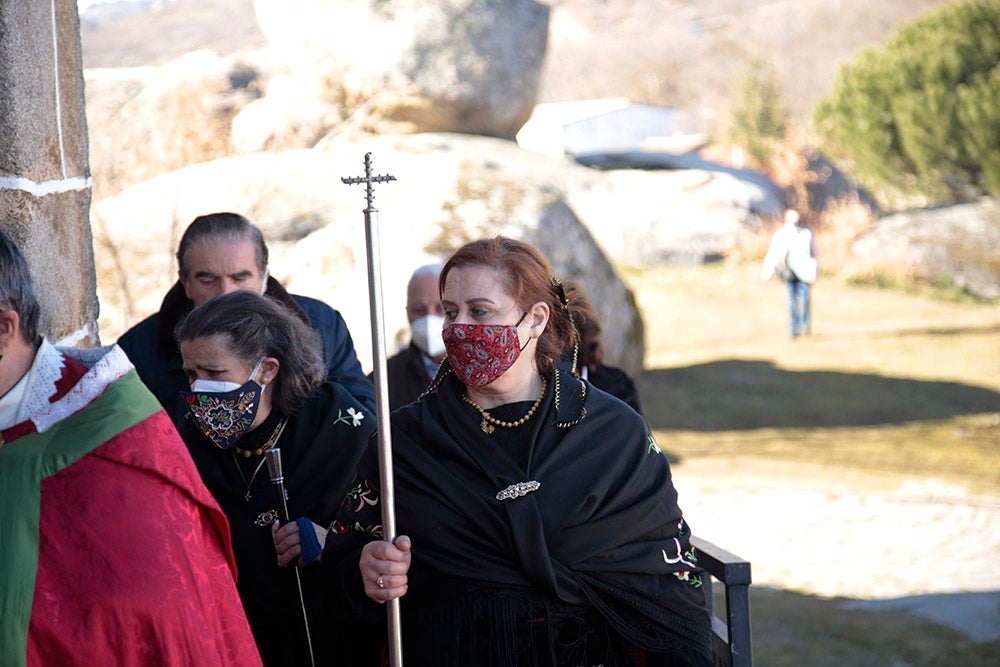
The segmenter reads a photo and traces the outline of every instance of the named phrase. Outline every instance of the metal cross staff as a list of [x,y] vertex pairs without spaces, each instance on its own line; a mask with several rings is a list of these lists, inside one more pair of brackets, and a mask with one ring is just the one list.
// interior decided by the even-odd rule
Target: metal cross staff
[[[380,258],[378,230],[375,224],[378,210],[374,205],[373,184],[397,180],[391,174],[372,176],[371,152],[367,152],[364,157],[365,177],[341,177],[342,182],[349,185],[362,183],[366,184],[366,198],[367,206],[364,210],[371,313],[371,326],[376,397],[376,410],[379,457],[382,523],[384,538],[391,542],[396,537],[389,409],[383,318]],[[387,603],[389,660],[391,667],[402,667],[402,649],[399,598]]]

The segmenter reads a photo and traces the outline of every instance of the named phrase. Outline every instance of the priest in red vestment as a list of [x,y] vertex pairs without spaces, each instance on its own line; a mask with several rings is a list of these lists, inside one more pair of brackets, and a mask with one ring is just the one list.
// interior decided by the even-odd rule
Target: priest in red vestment
[[261,665],[258,653],[235,588],[236,573],[226,519],[201,481],[189,453],[160,405],[142,384],[124,353],[118,347],[87,350],[60,350],[42,340],[38,332],[39,311],[24,258],[6,235],[0,233],[0,560],[0,665]]

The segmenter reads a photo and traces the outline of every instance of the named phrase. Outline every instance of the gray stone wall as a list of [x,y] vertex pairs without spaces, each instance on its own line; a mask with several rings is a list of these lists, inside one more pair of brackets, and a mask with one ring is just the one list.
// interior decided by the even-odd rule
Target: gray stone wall
[[69,345],[95,345],[98,341],[97,322],[98,306],[89,215],[91,191],[78,14],[76,0],[5,0],[0,3],[0,227],[16,241],[27,258],[43,312],[42,330],[51,341]]

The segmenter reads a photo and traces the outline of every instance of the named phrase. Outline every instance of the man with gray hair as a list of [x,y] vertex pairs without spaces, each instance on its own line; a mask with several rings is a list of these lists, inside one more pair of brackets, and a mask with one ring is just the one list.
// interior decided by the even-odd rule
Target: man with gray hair
[[320,334],[328,379],[341,384],[367,409],[374,412],[374,387],[363,372],[346,324],[341,314],[320,300],[288,293],[279,282],[268,275],[268,250],[260,230],[245,218],[235,213],[224,212],[199,216],[189,226],[182,237],[176,254],[178,265],[178,280],[164,297],[160,310],[137,324],[119,338],[118,343],[135,365],[139,375],[177,424],[184,418],[185,411],[178,392],[190,388],[182,367],[180,351],[174,338],[174,329],[189,311],[214,296],[240,290],[254,291],[276,299]]
[[236,573],[227,520],[203,483],[179,434],[119,348],[59,349],[44,340],[39,330],[40,312],[24,257],[8,236],[0,231],[0,563],[0,665],[116,664],[134,666],[154,664],[260,665],[260,659],[235,586]]
[[399,407],[415,400],[428,386],[445,355],[445,350],[442,337],[443,313],[439,293],[440,264],[429,264],[415,270],[408,284],[406,311],[411,330],[411,340],[409,345],[387,360],[387,374],[390,409],[394,410]]

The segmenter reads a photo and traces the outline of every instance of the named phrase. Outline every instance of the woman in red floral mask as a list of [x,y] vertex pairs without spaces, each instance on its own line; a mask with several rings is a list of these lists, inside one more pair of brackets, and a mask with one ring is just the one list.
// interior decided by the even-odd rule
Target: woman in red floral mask
[[[445,263],[440,276],[447,358],[428,390],[417,401],[392,413],[397,525],[401,536],[392,543],[380,539],[377,452],[371,446],[360,461],[353,493],[340,509],[338,534],[328,536],[322,558],[354,584],[352,613],[381,618],[379,603],[401,596],[404,665],[453,665],[710,665],[710,626],[700,571],[666,462],[642,418],[627,405],[555,365],[578,340],[569,310],[575,294],[566,292],[543,256],[532,245],[500,236],[466,244]],[[299,557],[294,525],[290,525],[275,534],[280,562],[291,563]]]

